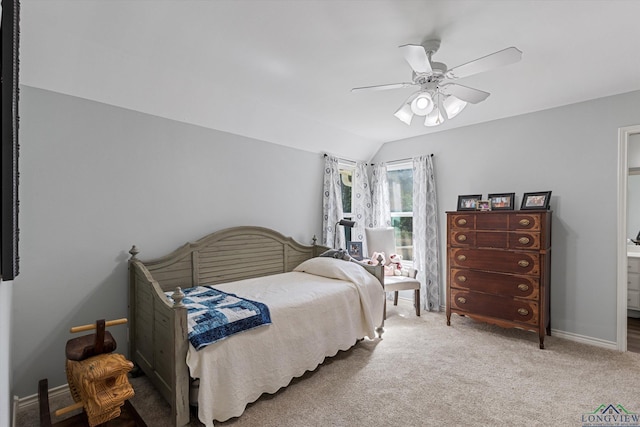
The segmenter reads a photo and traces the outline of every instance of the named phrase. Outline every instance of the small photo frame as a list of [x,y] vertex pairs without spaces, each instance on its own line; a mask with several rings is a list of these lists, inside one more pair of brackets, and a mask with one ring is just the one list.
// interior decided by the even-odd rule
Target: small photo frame
[[478,195],[459,195],[458,200],[457,211],[464,211],[477,210],[478,201],[482,198],[482,194]]
[[491,209],[491,204],[490,200],[478,200],[477,205],[477,210],[482,211],[490,211]]
[[545,191],[543,192],[537,192],[525,193],[524,192],[520,209],[523,210],[545,210],[549,209],[549,205],[552,191]]
[[362,242],[360,241],[348,241],[347,244],[347,250],[350,256],[357,260],[362,260],[363,258],[363,253]]
[[495,193],[493,194],[489,194],[488,198],[491,204],[491,210],[514,210],[515,193]]

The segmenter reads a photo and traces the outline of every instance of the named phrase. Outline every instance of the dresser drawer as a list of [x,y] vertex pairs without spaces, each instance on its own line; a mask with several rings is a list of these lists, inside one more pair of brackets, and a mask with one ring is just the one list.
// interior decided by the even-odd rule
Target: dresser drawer
[[478,247],[493,248],[499,248],[504,249],[508,248],[509,240],[509,233],[497,231],[476,231],[476,245],[474,245]]
[[509,220],[509,214],[495,213],[496,212],[490,213],[484,212],[486,213],[479,213],[476,217],[476,230],[506,230],[508,226]]
[[627,308],[629,309],[633,309],[640,310],[640,291],[628,290],[627,301]]
[[537,231],[541,230],[542,226],[542,215],[533,213],[531,214],[523,214],[520,213],[510,216],[509,230],[533,230]]
[[513,232],[509,234],[509,248],[514,249],[524,249],[539,250],[541,247],[541,238],[539,232]]
[[451,248],[450,255],[450,266],[475,269],[518,274],[536,275],[540,275],[540,255],[536,253],[521,252],[515,251],[506,251],[494,249],[479,249]]
[[627,281],[628,283],[628,290],[631,290],[640,291],[640,273],[637,273],[629,272]]
[[628,257],[628,272],[633,272],[640,273],[640,258],[632,257]]
[[485,293],[537,300],[539,297],[539,279],[533,276],[523,276],[462,269],[458,269],[452,268],[449,273],[451,280],[450,286],[456,288],[476,291]]
[[451,289],[451,296],[450,303],[452,309],[479,315],[501,319],[508,321],[523,323],[534,325],[538,324],[538,304],[534,301],[514,299],[507,297],[478,293],[455,289]]
[[462,229],[475,229],[475,214],[453,214],[448,216],[449,222],[448,226],[451,229],[457,228]]
[[450,231],[449,240],[451,246],[465,247],[476,246],[476,232],[471,230],[458,229]]

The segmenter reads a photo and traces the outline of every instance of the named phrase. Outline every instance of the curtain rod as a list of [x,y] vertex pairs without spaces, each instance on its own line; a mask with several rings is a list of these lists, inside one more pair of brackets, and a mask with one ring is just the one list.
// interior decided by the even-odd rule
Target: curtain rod
[[[393,160],[388,162],[387,163],[387,164],[391,164],[395,163],[404,162],[411,160],[413,160],[413,158],[406,158],[404,159]],[[432,153],[428,156],[432,157],[435,155]],[[374,165],[374,163],[371,163],[371,165]]]
[[[387,162],[387,164],[391,164],[395,163],[404,162],[411,160],[413,160],[413,158],[407,158],[403,159],[393,160],[389,162]],[[339,157],[335,157],[339,160],[356,164],[359,162],[349,159],[341,158]],[[329,156],[329,154],[325,153],[324,156],[325,157]],[[432,153],[428,156],[432,157],[435,155]],[[364,162],[362,162],[366,165],[368,163]],[[376,163],[371,163],[372,166]]]
[[[347,159],[339,157],[333,156],[334,157],[339,160],[345,162],[356,164],[358,163],[357,161],[349,159]],[[325,153],[324,156],[325,158],[329,156],[329,154]]]

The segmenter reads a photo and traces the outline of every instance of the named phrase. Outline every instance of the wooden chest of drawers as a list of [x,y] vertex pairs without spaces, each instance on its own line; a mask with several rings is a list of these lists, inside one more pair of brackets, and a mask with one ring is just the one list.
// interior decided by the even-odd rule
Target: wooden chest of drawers
[[544,335],[550,335],[549,285],[551,246],[551,211],[465,211],[447,212],[447,287],[446,306],[447,326],[451,321],[451,312],[504,327],[518,328],[539,333],[540,349],[544,348]]

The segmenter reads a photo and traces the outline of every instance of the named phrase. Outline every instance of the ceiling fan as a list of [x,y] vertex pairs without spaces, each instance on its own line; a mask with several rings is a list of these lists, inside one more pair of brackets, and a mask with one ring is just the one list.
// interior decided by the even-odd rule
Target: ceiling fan
[[522,58],[522,52],[513,46],[449,69],[445,64],[432,61],[432,57],[438,50],[440,46],[440,40],[428,40],[419,45],[410,44],[399,46],[405,58],[412,69],[412,82],[379,85],[353,88],[352,92],[372,90],[386,90],[417,86],[421,88],[409,96],[394,115],[409,126],[414,115],[425,116],[425,126],[436,126],[442,124],[447,119],[451,119],[463,110],[468,103],[476,104],[486,99],[490,93],[447,81],[465,77],[517,62]]

